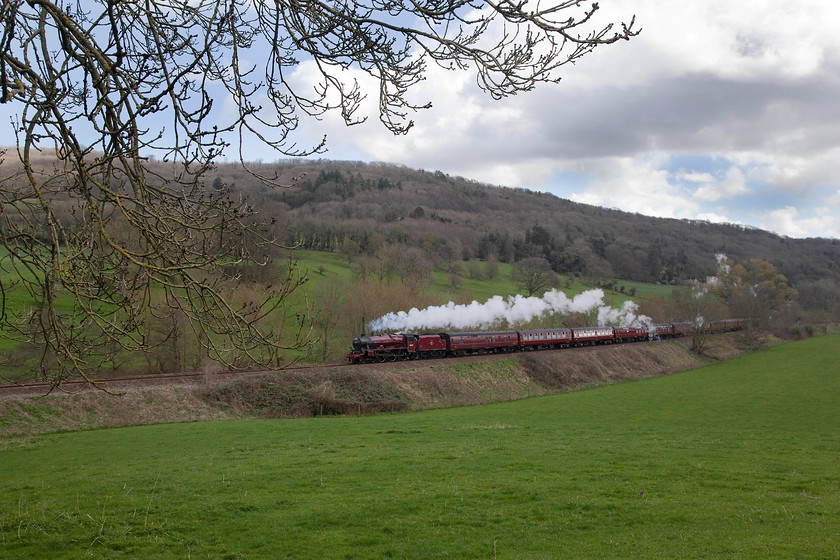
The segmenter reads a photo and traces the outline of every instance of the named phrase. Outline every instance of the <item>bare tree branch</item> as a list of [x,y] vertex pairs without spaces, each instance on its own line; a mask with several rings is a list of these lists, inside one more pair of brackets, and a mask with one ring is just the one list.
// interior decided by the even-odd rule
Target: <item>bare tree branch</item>
[[[412,126],[411,114],[430,105],[408,101],[407,92],[422,81],[429,60],[446,68],[475,70],[479,86],[496,99],[561,79],[558,70],[602,45],[635,36],[634,20],[614,32],[612,23],[594,26],[597,3],[563,0],[552,3],[509,0],[190,0],[64,0],[2,0],[0,45],[0,101],[13,107],[16,147],[4,154],[0,177],[0,239],[5,249],[0,265],[8,274],[0,285],[2,332],[41,347],[41,374],[57,383],[70,375],[86,375],[121,352],[150,349],[173,335],[158,336],[162,318],[180,312],[210,356],[230,366],[275,363],[306,342],[307,320],[282,317],[287,297],[304,281],[293,268],[255,298],[242,299],[236,263],[265,264],[280,255],[271,220],[231,193],[203,187],[215,161],[236,141],[241,152],[246,137],[255,137],[287,156],[319,153],[325,144],[298,146],[293,137],[300,120],[338,110],[347,124],[360,123],[359,109],[366,93],[343,70],[360,70],[378,81],[379,118],[394,134],[406,133]],[[292,73],[308,60],[318,77],[311,87],[300,87]],[[18,289],[36,303],[25,309],[10,309],[5,299]]]

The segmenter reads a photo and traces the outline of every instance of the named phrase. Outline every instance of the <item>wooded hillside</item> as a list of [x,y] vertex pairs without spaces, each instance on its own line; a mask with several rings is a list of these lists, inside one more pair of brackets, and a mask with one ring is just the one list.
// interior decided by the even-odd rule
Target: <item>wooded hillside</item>
[[220,166],[211,182],[256,197],[263,211],[278,215],[287,229],[287,242],[313,249],[345,252],[351,255],[375,253],[388,243],[421,248],[437,266],[450,261],[475,258],[514,262],[530,257],[545,257],[555,272],[595,278],[615,278],[649,282],[678,283],[716,274],[714,254],[723,253],[738,261],[761,259],[771,262],[801,293],[816,290],[821,293],[836,291],[840,278],[840,239],[794,239],[743,226],[650,217],[571,202],[549,194],[486,185],[436,172],[418,171],[395,165],[323,161],[258,164],[260,173],[277,175],[278,183],[292,186],[272,189],[256,181],[237,165]]

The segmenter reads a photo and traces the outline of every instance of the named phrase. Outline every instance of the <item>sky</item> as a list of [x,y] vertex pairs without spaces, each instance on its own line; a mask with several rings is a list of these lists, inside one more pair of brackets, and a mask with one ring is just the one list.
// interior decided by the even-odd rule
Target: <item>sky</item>
[[303,136],[314,139],[326,132],[328,148],[324,158],[388,162],[465,177],[486,183],[549,192],[565,199],[653,216],[743,224],[791,237],[840,237],[840,4],[834,0],[806,0],[794,3],[778,0],[601,0],[598,21],[628,21],[634,13],[642,34],[630,41],[602,47],[563,71],[561,83],[540,85],[536,90],[496,102],[476,89],[473,74],[431,69],[428,80],[411,95],[432,102],[434,108],[414,114],[415,127],[405,136],[395,137],[377,121],[375,92],[368,100],[369,122],[346,128],[335,115],[302,126]]
[[[472,72],[450,72],[431,65],[426,80],[409,94],[419,104],[430,100],[433,108],[410,115],[416,126],[405,136],[394,136],[378,121],[376,88],[371,90],[360,111],[369,121],[347,128],[336,113],[302,122],[296,138],[300,145],[317,144],[326,133],[328,150],[320,156],[328,159],[387,162],[460,176],[485,183],[548,192],[573,201],[654,216],[742,224],[787,236],[840,238],[840,3],[835,0],[738,0],[601,0],[596,23],[627,21],[635,14],[640,36],[601,48],[562,70],[559,84],[543,84],[533,91],[496,101],[478,90]],[[281,158],[256,142],[242,147],[249,159],[270,162]],[[305,85],[313,70],[305,60],[289,77]],[[0,129],[1,146],[15,142],[9,130]]]

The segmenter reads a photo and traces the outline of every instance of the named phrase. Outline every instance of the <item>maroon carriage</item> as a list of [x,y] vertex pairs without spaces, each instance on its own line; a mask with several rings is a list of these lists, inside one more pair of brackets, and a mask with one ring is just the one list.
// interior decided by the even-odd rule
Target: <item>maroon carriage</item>
[[652,338],[669,338],[673,337],[675,332],[673,324],[656,324],[649,327],[649,332]]
[[642,341],[648,339],[648,328],[644,326],[636,326],[634,327],[614,327],[614,335],[616,342],[633,342]]
[[673,336],[677,337],[681,337],[686,336],[690,334],[694,331],[694,324],[690,322],[682,322],[678,323],[673,323]]
[[499,331],[497,332],[474,332],[446,333],[441,335],[447,339],[447,350],[450,354],[459,355],[515,351],[519,345],[519,337],[516,331]]
[[582,346],[598,344],[607,344],[614,340],[614,327],[577,327],[571,329],[573,336],[573,345],[578,346]]
[[570,346],[573,341],[573,337],[571,329],[561,328],[563,329],[542,329],[518,331],[519,335],[519,345],[523,349],[564,348]]

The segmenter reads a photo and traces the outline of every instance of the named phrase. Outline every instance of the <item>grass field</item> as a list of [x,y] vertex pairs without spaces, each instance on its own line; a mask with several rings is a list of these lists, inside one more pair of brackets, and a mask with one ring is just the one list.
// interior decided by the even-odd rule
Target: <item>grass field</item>
[[[431,278],[430,289],[433,293],[447,296],[457,301],[468,303],[473,299],[482,302],[496,295],[507,296],[516,294],[520,292],[517,282],[512,279],[513,267],[507,263],[497,263],[498,275],[491,280],[485,279],[473,279],[465,272],[459,289],[452,290],[449,273],[441,269],[434,271]],[[346,256],[336,253],[307,250],[296,250],[293,255],[299,259],[301,270],[306,272],[312,284],[316,285],[330,274],[336,275],[349,285],[352,281],[351,268]],[[653,296],[667,298],[677,286],[619,280],[614,278],[612,282],[617,286],[623,286],[628,290],[633,289],[637,297],[632,297],[616,292],[607,291],[604,296],[607,303],[618,306],[626,300]],[[565,277],[561,275],[558,279],[560,289],[571,296],[592,289],[592,285],[579,279]],[[468,262],[462,262],[465,271],[468,266]]]
[[840,335],[804,340],[683,374],[562,395],[484,406],[380,416],[176,424],[72,433],[8,441],[0,454],[0,558],[767,558],[840,558]]

